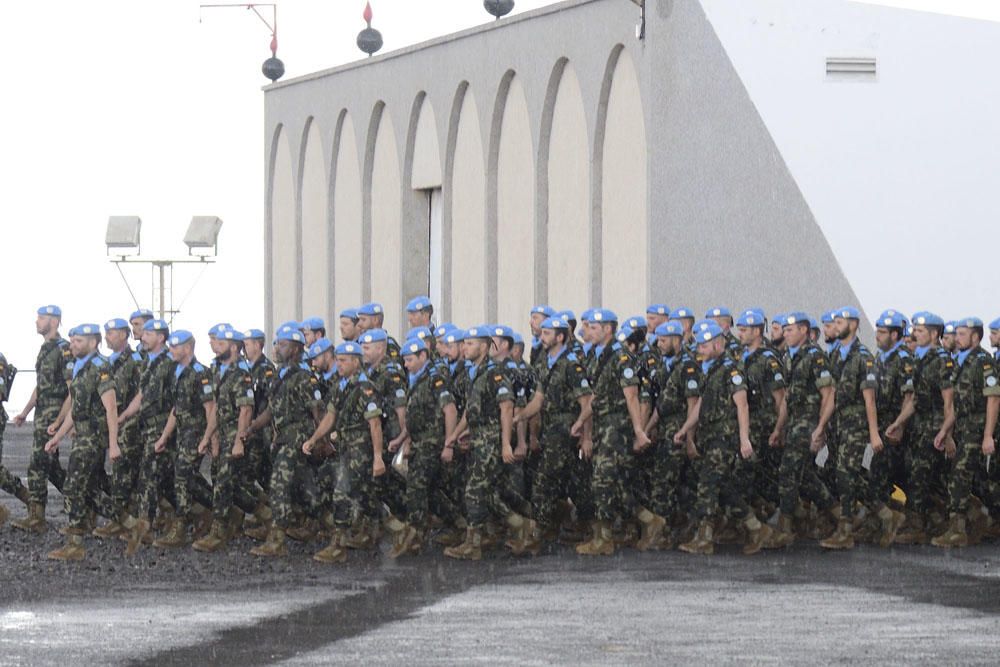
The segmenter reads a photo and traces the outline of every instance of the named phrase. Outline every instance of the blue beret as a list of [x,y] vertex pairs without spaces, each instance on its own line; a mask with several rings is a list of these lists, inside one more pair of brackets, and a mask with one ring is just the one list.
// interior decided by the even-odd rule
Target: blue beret
[[904,328],[907,324],[906,320],[902,314],[894,310],[887,310],[880,314],[876,322],[876,327],[893,328]]
[[749,309],[740,315],[736,322],[736,326],[747,327],[752,327],[756,326],[763,327],[765,323],[765,318],[757,312]]
[[293,328],[297,330],[302,330],[301,322],[293,320],[283,322],[278,326],[278,330],[288,327]]
[[441,338],[452,330],[456,328],[453,323],[448,322],[440,325],[434,330],[434,336],[437,338]]
[[541,325],[542,329],[564,330],[568,330],[568,324],[566,320],[556,317],[549,317],[544,320]]
[[319,339],[310,346],[308,353],[310,359],[314,359],[333,348],[333,344],[329,339],[324,337]]
[[817,321],[814,317],[810,316],[809,319],[809,325],[811,329],[819,329],[819,325]]
[[129,323],[125,320],[121,318],[113,318],[104,323],[104,328],[105,332],[117,329],[121,330],[122,329],[126,330],[130,329]]
[[211,327],[208,332],[209,336],[218,338],[222,336],[225,332],[232,330],[232,324],[223,322],[225,323],[219,323]]
[[555,315],[555,310],[547,305],[537,305],[531,309],[531,314],[540,314],[546,317],[551,317]]
[[357,309],[358,315],[372,316],[376,315],[383,314],[384,310],[381,304],[374,302],[364,304]]
[[416,327],[408,331],[405,338],[408,340],[410,339],[417,338],[422,340],[433,335],[432,331],[427,327],[421,326],[423,327]]
[[336,346],[335,351],[335,355],[347,355],[362,356],[362,347],[356,343],[347,341],[349,342],[343,342]]
[[821,323],[828,324],[834,322],[836,310],[829,310],[822,313],[821,318]]
[[810,318],[805,312],[799,311],[793,311],[783,315],[780,321],[783,327],[784,326],[795,324],[808,324]]
[[992,330],[1000,330],[1000,317],[997,318],[990,322],[989,327]]
[[697,343],[702,343],[711,341],[716,338],[723,335],[723,330],[717,323],[711,320],[702,320],[695,325],[695,339]]
[[462,342],[466,337],[466,332],[464,329],[456,327],[448,332],[444,337],[444,342],[449,344]]
[[971,328],[983,328],[983,322],[980,318],[976,317],[966,317],[956,321],[955,325],[956,329],[960,327]]
[[753,314],[757,315],[761,320],[766,319],[766,315],[764,310],[759,307],[752,307],[750,308],[746,308],[742,313],[749,314]]
[[84,323],[72,328],[69,332],[71,336],[98,335],[98,337],[101,333],[101,328],[99,325],[90,323]]
[[614,312],[608,309],[599,308],[594,310],[591,316],[591,321],[600,323],[617,322],[618,318]]
[[360,343],[374,343],[387,341],[388,337],[387,332],[379,328],[366,331],[362,334],[358,341]]
[[50,316],[61,317],[62,313],[60,307],[55,305],[45,305],[47,306],[42,306],[37,309],[37,314]]
[[649,314],[668,316],[670,315],[670,309],[667,305],[663,304],[652,304],[647,307],[646,313]]
[[655,335],[664,337],[673,336],[683,336],[683,326],[677,321],[672,320],[658,325],[655,330]]
[[621,342],[625,342],[634,332],[634,328],[625,323],[616,331],[616,336],[617,340]]
[[594,309],[587,309],[581,313],[580,321],[585,322],[593,322],[593,315],[595,311]]
[[944,326],[943,333],[954,333],[958,325],[957,321],[948,321]]
[[325,330],[325,323],[323,319],[319,317],[309,317],[301,322],[302,329],[307,330],[315,331],[320,329]]
[[264,331],[255,328],[245,330],[243,333],[246,340],[264,340],[266,337]]
[[357,321],[358,317],[358,310],[354,308],[348,308],[341,311],[339,315],[340,318],[347,318],[352,320]]
[[564,310],[558,312],[554,314],[554,317],[558,317],[567,321],[572,320],[576,320],[577,318],[572,310]]
[[916,325],[945,327],[944,319],[935,314],[928,311],[921,311],[913,315],[913,324]]
[[913,326],[908,324],[904,329],[904,336],[908,337],[912,335],[914,327]]
[[499,337],[512,338],[514,333],[512,328],[508,326],[504,325],[497,324],[492,327],[491,335]]
[[480,325],[478,326],[469,328],[465,332],[465,338],[491,338],[493,334],[492,333],[493,328],[488,325]]
[[422,351],[427,351],[428,349],[426,344],[422,339],[416,338],[411,338],[406,341],[403,346],[401,352],[402,356],[414,355]]
[[833,314],[835,318],[852,319],[860,319],[860,313],[857,308],[850,306],[846,306],[835,309]]
[[671,312],[671,318],[678,319],[687,318],[694,319],[693,311],[689,308],[685,307],[680,307]]
[[513,340],[515,345],[523,345],[524,341],[523,337],[520,333],[516,332],[514,332],[513,336]]
[[129,317],[129,320],[140,318],[151,319],[154,317],[154,313],[149,309],[140,308],[140,309],[133,311]]
[[783,324],[782,320],[783,321],[787,315],[787,313],[776,313],[773,318],[772,322],[776,322],[780,324]]
[[150,331],[169,332],[169,326],[166,321],[159,319],[153,319],[146,322],[143,326],[143,331]]
[[241,331],[231,328],[224,331],[217,335],[216,337],[224,340],[231,341],[242,342],[245,338],[244,334]]
[[723,306],[711,308],[706,311],[705,318],[715,317],[731,317],[731,313],[729,309]]
[[172,333],[167,342],[169,346],[176,346],[184,344],[190,341],[193,337],[192,332],[185,330],[177,330]]
[[281,325],[276,334],[276,340],[279,341],[285,340],[304,344],[305,340],[304,336],[297,326],[293,326],[289,324]]
[[406,312],[419,312],[425,310],[430,309],[432,305],[430,299],[426,296],[418,296],[409,301],[406,307]]
[[647,323],[643,314],[638,316],[634,316],[627,318],[624,322],[625,325],[627,325],[633,329],[642,328],[647,328]]

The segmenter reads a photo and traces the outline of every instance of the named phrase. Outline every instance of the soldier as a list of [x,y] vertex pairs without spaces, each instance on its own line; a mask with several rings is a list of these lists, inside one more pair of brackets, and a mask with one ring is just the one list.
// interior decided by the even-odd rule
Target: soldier
[[825,350],[828,356],[831,356],[836,348],[839,344],[839,340],[837,328],[835,322],[835,310],[828,310],[821,315],[821,320],[823,331],[823,337],[825,346]]
[[[244,334],[244,350],[253,382],[254,402],[253,418],[257,419],[267,409],[269,392],[276,373],[275,365],[263,352],[265,336],[261,329],[249,329]],[[260,429],[245,443],[247,460],[251,475],[266,493],[268,492],[272,468],[270,429]]]
[[[642,525],[642,535],[638,545],[644,547],[658,542],[667,521],[638,503],[631,488],[636,478],[636,456],[652,445],[643,428],[639,395],[640,379],[634,367],[634,361],[625,348],[614,340],[618,318],[611,310],[599,309],[592,314],[593,321],[588,325],[595,348],[596,367],[592,382],[595,396],[593,402],[594,466],[592,486],[596,509],[596,522],[592,540],[576,547],[577,552],[584,555],[612,555],[615,549],[610,527],[617,517],[636,520]],[[590,456],[591,452],[584,451],[584,457]]]
[[176,458],[174,464],[174,487],[176,498],[176,516],[170,523],[166,534],[154,541],[152,545],[162,548],[183,547],[187,542],[188,528],[197,517],[203,529],[212,503],[212,487],[200,472],[204,452],[199,452],[199,445],[206,431],[209,418],[216,410],[211,371],[196,360],[194,352],[195,340],[188,330],[176,330],[167,341],[175,366],[174,374],[173,405],[162,433],[154,445],[154,451],[163,453],[176,432]]
[[[18,498],[27,506],[29,502],[28,492],[21,480],[2,465],[3,437],[8,417],[3,405],[9,398],[17,368],[9,364],[4,356],[0,353],[0,489]],[[9,516],[8,510],[0,504],[0,526],[2,526]]]
[[780,514],[776,542],[781,545],[789,545],[794,542],[795,536],[792,526],[792,518],[799,501],[800,493],[822,511],[829,511],[835,520],[839,521],[841,513],[829,491],[818,477],[812,460],[826,444],[826,429],[835,409],[834,379],[825,355],[817,346],[809,341],[809,317],[804,313],[796,311],[786,314],[783,320],[783,336],[788,352],[784,374],[788,385],[786,396],[788,421],[779,471],[779,496]]
[[468,524],[466,539],[462,544],[445,549],[445,555],[452,558],[481,560],[482,532],[491,517],[504,519],[514,535],[514,544],[524,548],[534,531],[535,523],[512,510],[502,498],[502,463],[511,464],[515,460],[511,441],[513,436],[514,391],[505,375],[489,357],[492,328],[484,325],[467,329],[463,343],[464,356],[471,364],[470,372],[471,378],[463,417],[446,439],[445,446],[454,446],[464,432],[468,429],[471,442],[468,478],[465,494],[466,517]]
[[969,496],[975,479],[984,473],[995,452],[994,432],[1000,410],[1000,383],[992,357],[980,346],[984,331],[982,321],[972,316],[958,321],[954,331],[958,352],[955,358],[954,395],[956,419],[955,428],[956,456],[948,483],[949,528],[945,533],[931,540],[933,546],[946,547],[965,546],[969,543],[966,531],[966,515],[969,505]]
[[525,343],[522,335],[518,332],[514,332],[513,339],[513,346],[511,352],[511,357],[518,365],[518,367],[523,369],[528,366],[527,362],[524,357],[525,347]]
[[145,351],[141,341],[145,323],[151,320],[155,317],[152,311],[148,309],[138,309],[129,316],[129,324],[131,328],[132,336],[136,343],[136,350],[145,360]]
[[307,441],[319,421],[319,410],[322,403],[322,395],[317,378],[298,363],[304,347],[304,335],[292,327],[279,328],[276,336],[275,357],[278,364],[274,380],[269,388],[268,405],[264,412],[252,422],[244,439],[250,439],[257,432],[269,425],[273,426],[274,459],[270,484],[270,498],[273,515],[266,542],[252,549],[251,553],[258,556],[271,557],[287,555],[286,532],[294,522],[294,494],[307,488],[312,474],[307,452],[303,451],[301,444]]
[[[138,417],[134,415],[118,427],[118,444],[121,455],[112,462],[111,493],[116,512],[107,525],[94,529],[94,536],[104,538],[114,537],[124,532],[123,522],[128,513],[128,507],[136,488],[142,456],[142,443],[140,438]],[[145,362],[141,352],[131,350],[128,346],[130,323],[116,318],[104,323],[105,343],[112,351],[108,359],[114,381],[119,414],[123,414],[138,392],[140,374]],[[136,322],[146,321],[134,313]]]
[[318,340],[326,336],[326,327],[323,319],[319,317],[310,317],[305,319],[301,323],[301,329],[306,341],[306,350]]
[[1000,364],[1000,317],[998,317],[989,324],[990,332],[990,343],[994,350],[993,356],[995,364]]
[[173,492],[173,473],[175,468],[176,448],[171,441],[162,451],[156,451],[156,444],[164,430],[174,401],[173,392],[176,380],[175,365],[166,350],[166,342],[169,336],[169,326],[164,320],[155,319],[145,322],[142,337],[143,348],[146,352],[146,362],[140,377],[138,392],[127,409],[119,417],[119,425],[135,415],[139,415],[140,425],[140,439],[144,446],[137,489],[137,517],[127,517],[123,525],[131,531],[126,551],[127,555],[133,555],[146,538],[161,498]]
[[359,318],[357,309],[350,308],[342,310],[339,316],[339,328],[342,340],[347,341],[356,341],[361,333],[361,329],[359,325]]
[[739,361],[742,354],[742,347],[739,339],[733,332],[734,319],[729,308],[722,306],[717,306],[706,311],[705,318],[715,322],[723,331],[723,334],[726,340],[726,351],[734,361]]
[[784,363],[787,346],[784,340],[783,324],[786,314],[784,313],[774,314],[771,324],[769,346],[778,356]]
[[[88,510],[97,484],[98,470],[103,470],[106,453],[110,455],[112,462],[119,458],[117,401],[114,382],[108,362],[96,351],[101,338],[101,328],[95,324],[83,324],[70,331],[70,348],[75,359],[71,372],[71,411],[45,446],[47,454],[56,451],[62,439],[72,429],[76,429],[69,459],[65,491],[65,504],[69,520],[66,543],[63,547],[49,553],[48,558],[54,560],[83,560],[85,553],[82,537],[86,534]],[[105,516],[112,516],[114,509],[109,497],[98,507]]]
[[458,418],[454,399],[450,390],[450,381],[430,360],[427,345],[421,339],[408,339],[403,348],[403,360],[409,375],[406,413],[410,441],[407,445],[408,467],[406,482],[406,525],[402,537],[389,555],[394,558],[410,553],[418,553],[422,547],[429,525],[429,519],[433,501],[436,515],[449,525],[460,519],[456,509],[444,493],[442,464],[451,463],[454,447],[443,447],[444,438],[457,426]]
[[657,336],[655,332],[660,325],[668,322],[670,315],[670,307],[664,304],[652,304],[647,307],[645,317],[647,325],[647,331],[649,335],[649,342],[652,347],[657,344]]
[[338,378],[336,370],[335,347],[329,339],[321,338],[309,347],[307,357],[318,379],[325,398],[336,383]]
[[[358,326],[360,330],[359,336],[370,330],[375,329],[382,328],[384,320],[384,310],[381,304],[376,302],[371,302],[361,306],[358,310]],[[400,350],[398,342],[390,336],[387,336],[387,353],[390,359],[398,363]]]
[[544,349],[540,340],[541,330],[541,325],[544,320],[555,315],[554,309],[547,305],[537,305],[530,311],[529,322],[529,327],[532,337],[532,345],[529,355],[529,365],[535,366],[544,360]]
[[683,342],[685,346],[692,347],[694,344],[694,338],[693,327],[695,323],[695,317],[692,310],[687,307],[680,307],[671,312],[671,318],[680,322],[683,330]]
[[[751,555],[771,546],[772,530],[756,518],[737,486],[733,468],[736,452],[744,460],[749,460],[754,453],[750,437],[750,419],[744,378],[736,363],[727,353],[728,344],[722,328],[709,319],[695,326],[698,356],[702,361],[703,380],[698,408],[698,443],[702,459],[699,476],[694,514],[699,523],[698,534],[690,541],[680,545],[679,549],[688,553],[711,555],[714,551],[712,519],[722,503],[736,519],[742,521],[749,534],[743,550],[744,554]],[[682,428],[675,437],[682,441],[688,433]]]
[[[948,464],[947,458],[954,458],[956,450],[951,434],[954,424],[954,393],[952,381],[954,362],[949,354],[939,344],[945,324],[941,317],[926,311],[920,311],[913,316],[913,334],[918,344],[914,354],[912,402],[904,402],[901,412],[885,430],[888,440],[902,441],[904,433],[910,434],[905,441],[905,461],[907,482],[907,526],[897,537],[896,542],[906,544],[922,544],[928,541],[926,522],[933,508],[932,495],[937,488],[944,489],[943,481]],[[907,425],[912,416],[913,426]]]
[[588,523],[594,521],[594,508],[590,480],[589,453],[585,461],[581,452],[592,453],[593,448],[587,426],[591,416],[592,389],[581,361],[567,346],[571,329],[564,319],[553,317],[542,321],[540,338],[546,354],[540,382],[531,400],[520,414],[515,416],[516,423],[526,421],[541,413],[540,456],[532,489],[533,514],[538,525],[531,546],[536,553],[543,539],[555,537],[559,528],[556,518],[559,500],[572,499],[578,521]]
[[956,337],[957,321],[950,321],[945,324],[943,336],[941,338],[941,347],[954,358],[958,352]]
[[347,532],[362,514],[374,506],[377,494],[373,483],[387,471],[382,457],[383,441],[381,411],[374,388],[362,370],[362,348],[360,344],[347,342],[336,346],[337,370],[341,380],[334,389],[327,404],[327,411],[312,436],[302,444],[302,453],[311,455],[314,448],[335,428],[337,432],[337,445],[340,467],[337,483],[332,495],[333,527],[330,545],[313,555],[316,561],[330,563],[341,563],[347,560]]
[[12,522],[14,527],[31,532],[40,533],[46,531],[45,510],[47,499],[47,482],[51,482],[55,488],[62,492],[66,474],[59,462],[58,453],[51,455],[45,452],[45,446],[50,437],[60,426],[69,408],[68,369],[72,366],[73,358],[68,342],[60,336],[58,330],[61,320],[61,309],[53,304],[38,308],[35,331],[43,337],[43,343],[36,358],[36,386],[28,402],[14,420],[15,426],[22,426],[31,410],[35,410],[32,448],[28,466],[26,481],[29,495],[28,515],[23,519]]
[[[514,331],[506,325],[497,325],[492,328],[492,335],[489,355],[496,366],[504,372],[514,393],[514,411],[515,417],[526,405],[529,397],[527,393],[534,391],[534,376],[529,371],[521,369],[511,357]],[[530,514],[530,506],[526,498],[530,498],[530,478],[526,479],[527,475],[523,466],[528,454],[527,425],[518,421],[515,425],[516,443],[514,447],[514,464],[504,466],[510,486],[507,501],[518,513]]]
[[430,300],[427,296],[419,296],[412,299],[407,303],[406,310],[407,320],[410,328],[426,327],[432,330],[435,328],[432,321],[434,310],[433,306]]

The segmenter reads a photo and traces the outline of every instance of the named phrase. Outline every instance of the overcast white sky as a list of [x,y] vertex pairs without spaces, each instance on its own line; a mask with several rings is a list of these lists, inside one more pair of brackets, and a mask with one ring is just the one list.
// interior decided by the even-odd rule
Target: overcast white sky
[[[135,308],[114,266],[105,258],[104,235],[108,215],[140,215],[143,220],[144,255],[181,256],[186,252],[181,240],[192,215],[219,215],[225,222],[220,238],[220,259],[202,274],[198,267],[180,267],[175,278],[175,303],[182,311],[174,324],[201,335],[214,322],[228,320],[241,327],[262,326],[263,188],[263,103],[261,63],[269,55],[267,30],[247,9],[200,9],[194,0],[108,0],[88,3],[55,0],[4,5],[5,91],[0,117],[6,133],[1,171],[3,220],[3,320],[0,349],[15,366],[31,369],[40,339],[34,333],[35,308],[53,302],[64,309],[64,331],[75,323],[126,316]],[[362,22],[363,0],[279,0],[279,55],[287,66],[286,78],[362,58],[354,43]],[[375,21],[389,51],[490,20],[478,0],[372,0]],[[883,0],[880,4],[1000,20],[1000,4],[991,0]],[[151,305],[149,268],[131,267],[127,274],[142,306]],[[18,382],[8,412],[19,410],[35,378],[27,373]],[[516,13],[554,3],[543,0],[516,0]]]

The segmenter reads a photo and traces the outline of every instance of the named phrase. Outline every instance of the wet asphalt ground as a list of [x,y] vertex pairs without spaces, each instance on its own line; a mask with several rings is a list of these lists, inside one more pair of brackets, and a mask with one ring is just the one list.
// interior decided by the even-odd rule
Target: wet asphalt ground
[[[815,543],[801,543],[788,550],[745,557],[734,547],[720,547],[713,558],[625,550],[610,558],[584,559],[565,546],[534,559],[516,559],[498,552],[477,563],[452,562],[436,551],[395,562],[382,555],[353,552],[347,565],[329,566],[313,562],[309,556],[323,545],[290,543],[289,558],[265,561],[249,555],[250,540],[235,540],[224,553],[211,555],[147,548],[127,560],[122,542],[88,539],[86,561],[68,564],[46,561],[45,554],[62,543],[55,528],[65,524],[60,495],[52,490],[47,512],[53,525],[45,536],[25,535],[7,525],[0,529],[0,665],[135,664],[161,665],[485,664],[851,664],[998,664],[1000,657],[1000,544],[948,551],[928,547],[860,547],[848,553],[823,553]],[[30,430],[8,427],[3,463],[22,478],[26,467]],[[17,500],[6,496],[0,499],[16,518],[25,512]]]

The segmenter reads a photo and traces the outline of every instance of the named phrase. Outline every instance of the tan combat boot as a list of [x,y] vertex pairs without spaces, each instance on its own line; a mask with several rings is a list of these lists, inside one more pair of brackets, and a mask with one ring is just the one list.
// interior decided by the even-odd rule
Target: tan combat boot
[[575,551],[581,555],[594,555],[609,556],[615,554],[615,544],[610,523],[605,521],[595,521],[592,527],[593,531],[593,535],[592,539],[577,546]]
[[792,545],[795,541],[795,534],[794,532],[792,518],[782,513],[779,517],[777,529],[772,538],[772,542],[776,548],[782,548]]
[[700,522],[697,534],[691,541],[681,544],[678,548],[682,551],[693,554],[710,555],[714,554],[713,527],[710,519],[706,518]]
[[309,543],[315,540],[317,536],[318,528],[316,524],[312,519],[304,518],[296,524],[285,530],[286,534],[289,538],[300,542]]
[[950,522],[947,530],[941,535],[932,539],[931,544],[938,547],[963,547],[968,545],[968,538],[966,532],[966,520],[964,515],[959,513],[952,513],[950,517]]
[[404,524],[399,538],[395,540],[392,548],[389,553],[389,557],[394,559],[413,552],[415,545],[418,553],[419,552],[420,534],[418,530],[409,524]]
[[663,517],[652,512],[644,507],[640,507],[636,515],[641,527],[641,538],[635,543],[635,548],[640,551],[646,551],[655,548],[661,542],[664,530],[666,526],[666,521]]
[[103,526],[97,527],[92,532],[92,536],[101,539],[111,539],[120,535],[126,531],[124,525],[117,519],[112,519]]
[[10,524],[15,528],[29,532],[38,533],[45,533],[47,526],[45,518],[45,505],[33,502],[29,502],[28,507],[28,515],[22,519],[13,521]]
[[17,487],[14,496],[19,500],[27,507],[28,507],[30,503],[30,499],[27,488],[22,484]]
[[188,521],[184,518],[178,517],[172,521],[167,532],[153,542],[153,546],[160,548],[177,548],[185,546],[187,542],[187,535]]
[[80,561],[84,559],[86,552],[84,547],[83,537],[78,533],[68,533],[66,542],[64,546],[48,553],[47,558],[51,560],[76,561]]
[[877,514],[881,527],[881,532],[879,536],[878,543],[881,548],[887,548],[893,544],[897,536],[900,529],[905,522],[906,518],[903,513],[893,510],[884,504],[879,510]]
[[344,563],[347,559],[347,548],[345,544],[345,534],[343,530],[338,528],[334,530],[330,543],[327,547],[314,554],[313,560],[320,562],[331,564]]
[[764,549],[770,549],[777,548],[776,535],[775,531],[768,525],[759,521],[752,513],[744,522],[748,535],[743,550],[743,555],[753,555]]
[[512,538],[509,542],[509,546],[514,555],[522,555],[527,552],[535,556],[539,552],[541,545],[537,523],[532,520],[513,512],[504,519],[512,532]]
[[407,533],[408,525],[390,513],[382,522],[382,526],[389,536],[392,547],[391,550],[394,551],[400,546]]
[[231,507],[227,516],[227,540],[232,539],[242,534],[245,517],[245,513],[237,507]]
[[465,533],[468,527],[467,523],[463,517],[458,517],[455,521],[453,527],[445,529],[435,536],[434,543],[446,547],[457,546],[463,542]]
[[482,559],[482,554],[483,540],[481,530],[471,526],[467,528],[466,538],[464,542],[457,546],[448,548],[444,550],[444,555],[451,558],[477,561]]
[[907,512],[907,519],[906,524],[902,530],[897,533],[895,540],[895,544],[926,544],[929,540],[925,528],[923,516],[916,512]]
[[273,515],[270,507],[265,504],[259,504],[253,513],[254,525],[248,528],[248,522],[244,522],[244,527],[243,534],[252,539],[258,540],[266,540],[270,533],[270,528],[272,524]]
[[250,554],[263,557],[271,557],[288,556],[288,551],[285,542],[285,534],[284,530],[277,526],[273,526],[268,533],[267,540],[262,544],[251,549]]
[[820,546],[826,549],[837,550],[842,550],[853,549],[855,545],[853,534],[853,523],[851,519],[842,517],[839,522],[836,532],[828,538],[820,542]]
[[229,523],[217,520],[212,523],[209,535],[198,540],[192,544],[192,548],[198,551],[209,553],[215,552],[223,548],[228,543]]

